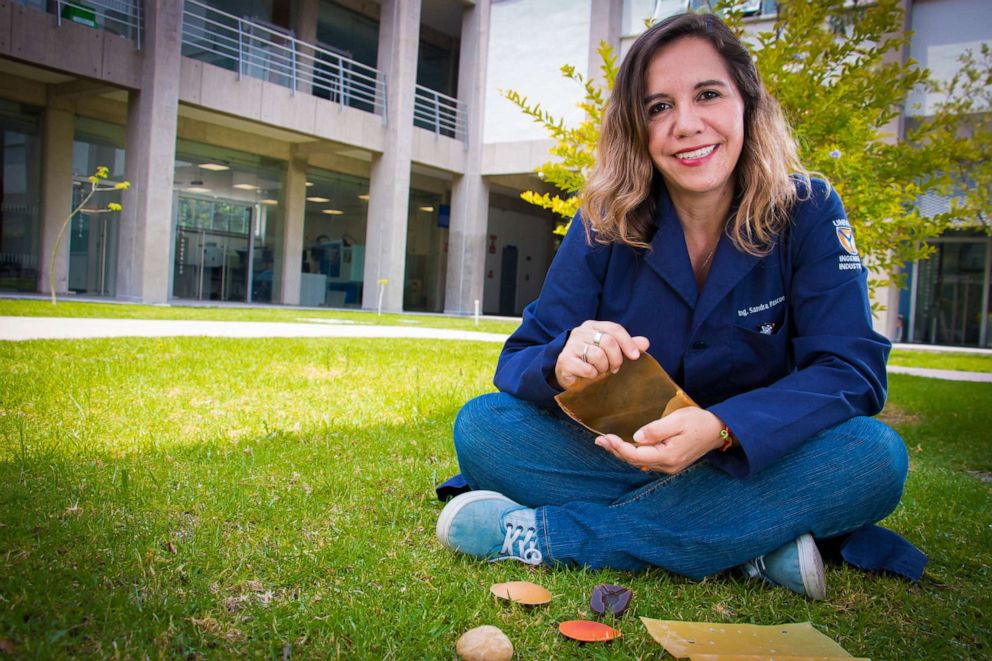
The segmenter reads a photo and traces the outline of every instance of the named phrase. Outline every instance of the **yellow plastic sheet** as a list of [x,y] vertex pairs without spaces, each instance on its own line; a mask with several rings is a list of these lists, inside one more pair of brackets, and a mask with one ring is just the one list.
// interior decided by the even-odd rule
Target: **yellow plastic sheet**
[[855,659],[837,643],[814,628],[809,622],[766,626],[758,625],[671,621],[657,620],[640,617],[650,635],[669,653],[676,658],[687,658],[693,661],[816,661],[840,660],[847,661],[869,661],[861,658]]
[[564,412],[588,429],[598,434],[612,433],[629,442],[633,442],[633,434],[643,426],[685,406],[696,406],[695,402],[676,384],[650,354],[642,353],[638,360],[624,360],[617,374],[607,372],[594,379],[582,381],[571,389],[556,396],[556,400]]

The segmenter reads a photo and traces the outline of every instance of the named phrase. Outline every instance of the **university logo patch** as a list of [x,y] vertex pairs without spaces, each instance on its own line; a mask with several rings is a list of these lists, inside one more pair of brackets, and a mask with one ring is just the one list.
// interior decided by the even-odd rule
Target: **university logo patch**
[[838,240],[842,248],[850,255],[858,255],[853,229],[848,226],[838,226],[836,229]]

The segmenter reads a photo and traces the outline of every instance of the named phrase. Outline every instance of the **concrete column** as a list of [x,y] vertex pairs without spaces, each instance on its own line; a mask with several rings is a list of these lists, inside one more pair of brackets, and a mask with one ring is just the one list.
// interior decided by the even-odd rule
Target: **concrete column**
[[[318,0],[299,0],[296,7],[294,30],[296,37],[302,41],[315,45],[317,41],[317,27],[319,12],[319,5]],[[314,59],[314,50],[304,47],[300,47],[300,60],[298,64],[299,71],[297,85],[297,90],[309,94],[312,90]]]
[[474,6],[465,8],[463,13],[458,92],[458,99],[466,104],[468,121],[465,172],[453,182],[451,212],[448,242],[449,246],[445,295],[445,313],[472,314],[476,301],[482,302],[485,273],[485,257],[489,192],[488,185],[481,175],[483,120],[484,113],[490,12],[490,0],[478,0]]
[[148,303],[166,302],[170,295],[173,242],[173,186],[181,53],[182,2],[174,1],[145,3],[145,29],[142,53],[142,89],[129,93],[126,144],[126,176],[132,187],[123,197],[124,211],[120,227],[117,272],[117,298]]
[[373,157],[370,174],[370,196],[366,240],[366,251],[362,308],[376,309],[378,301],[378,281],[388,279],[383,299],[383,310],[402,312],[405,267],[413,125],[413,113],[419,38],[421,0],[384,0],[381,5],[378,67],[386,75],[387,127],[384,153]]
[[616,53],[619,55],[622,18],[622,0],[592,0],[587,70],[588,78],[597,80],[603,84],[601,68],[602,59],[597,51],[602,40],[613,47]]
[[283,201],[284,216],[283,221],[279,298],[279,302],[289,305],[299,305],[300,301],[303,237],[305,221],[307,159],[299,154],[294,145],[287,165]]
[[[41,242],[38,285],[40,293],[50,292],[50,264],[58,235],[71,209],[72,201],[72,158],[74,134],[74,109],[71,103],[60,100],[50,92],[43,117],[42,134],[42,165]],[[68,281],[69,231],[67,229],[55,259],[54,278],[56,294],[66,293]]]
[[[891,340],[896,339],[898,332],[900,290],[896,285],[883,286],[875,288],[871,302],[881,305],[874,313],[874,329]],[[881,130],[883,142],[898,143],[904,139],[906,126],[906,115],[905,110],[888,122]],[[894,37],[911,30],[912,24],[911,15],[913,3],[909,0],[900,0],[899,4],[903,15],[902,24],[896,34],[886,35]],[[899,51],[890,51],[884,59],[885,63],[896,62],[904,64],[909,60],[910,46],[908,42]],[[908,333],[908,319],[905,325],[904,333]]]

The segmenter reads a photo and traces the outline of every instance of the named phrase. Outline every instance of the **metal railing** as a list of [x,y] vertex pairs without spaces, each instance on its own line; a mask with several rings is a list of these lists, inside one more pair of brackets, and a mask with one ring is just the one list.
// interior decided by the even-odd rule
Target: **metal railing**
[[415,91],[414,108],[414,125],[444,136],[451,137],[461,141],[466,141],[466,113],[464,105],[454,98],[418,84]]
[[55,14],[59,26],[66,21],[106,30],[135,42],[137,48],[141,49],[142,31],[142,4],[140,0],[55,0],[51,2],[47,0],[21,0],[21,5],[33,7],[41,11],[50,11]]
[[218,10],[195,0],[188,0],[184,3],[182,44],[183,55],[235,71],[241,76],[248,76],[266,81],[379,115],[385,116],[385,78],[379,71],[333,51],[324,45],[311,44],[298,39],[289,31],[257,21],[238,17]]

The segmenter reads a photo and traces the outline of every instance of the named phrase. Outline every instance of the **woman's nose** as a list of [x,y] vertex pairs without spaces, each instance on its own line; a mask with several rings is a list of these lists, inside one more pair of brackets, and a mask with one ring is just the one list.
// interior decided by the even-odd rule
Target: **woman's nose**
[[697,110],[690,105],[681,104],[675,108],[675,124],[674,128],[676,135],[681,136],[693,135],[702,131],[702,123],[701,118]]

